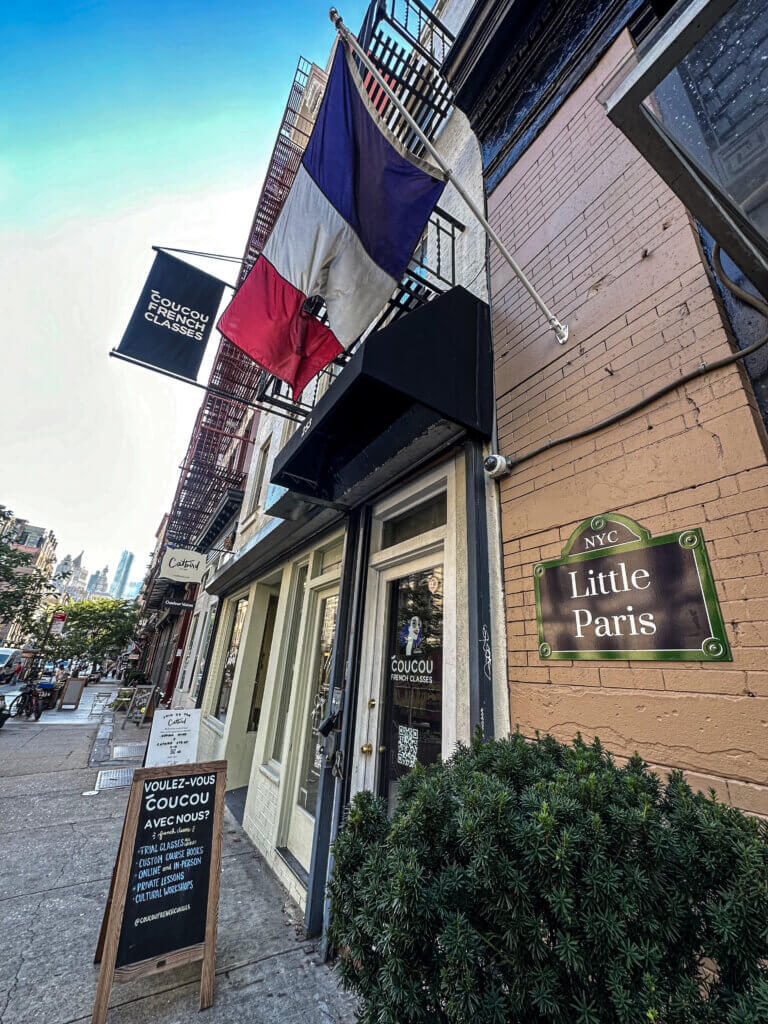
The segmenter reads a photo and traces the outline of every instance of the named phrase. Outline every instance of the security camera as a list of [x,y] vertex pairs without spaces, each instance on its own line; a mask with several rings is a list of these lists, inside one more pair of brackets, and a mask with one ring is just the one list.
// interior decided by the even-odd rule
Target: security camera
[[508,459],[504,455],[496,454],[490,454],[484,461],[484,470],[492,478],[497,479],[506,475],[512,470]]

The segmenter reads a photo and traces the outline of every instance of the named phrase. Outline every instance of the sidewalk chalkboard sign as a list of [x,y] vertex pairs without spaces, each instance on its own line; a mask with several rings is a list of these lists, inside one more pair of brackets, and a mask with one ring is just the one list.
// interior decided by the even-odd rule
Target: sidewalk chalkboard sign
[[534,565],[534,581],[538,626],[538,652],[541,659],[593,660],[600,659],[683,661],[732,661],[731,654],[701,529],[693,528],[655,537],[630,518],[613,512],[584,521],[569,538],[561,557]]
[[104,1024],[112,981],[126,981],[202,959],[200,1010],[212,1005],[226,771],[226,761],[138,769],[134,774],[113,878],[94,960],[102,963],[91,1024]]
[[86,684],[86,679],[72,676],[66,683],[59,701],[59,706],[58,710],[77,710]]

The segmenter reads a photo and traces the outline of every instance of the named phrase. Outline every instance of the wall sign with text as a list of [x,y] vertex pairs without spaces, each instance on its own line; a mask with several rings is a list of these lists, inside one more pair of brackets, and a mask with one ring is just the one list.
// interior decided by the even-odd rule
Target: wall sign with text
[[560,558],[539,563],[534,568],[539,655],[542,659],[591,660],[732,661],[728,642],[701,529],[693,528],[656,537],[632,520],[620,514],[606,514],[584,521],[571,535]]

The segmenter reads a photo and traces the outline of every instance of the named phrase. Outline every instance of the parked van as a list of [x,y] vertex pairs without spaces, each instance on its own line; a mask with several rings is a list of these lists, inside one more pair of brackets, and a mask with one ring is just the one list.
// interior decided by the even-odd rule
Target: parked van
[[24,663],[21,649],[7,648],[0,648],[0,684],[8,683],[13,680],[14,672],[18,665]]

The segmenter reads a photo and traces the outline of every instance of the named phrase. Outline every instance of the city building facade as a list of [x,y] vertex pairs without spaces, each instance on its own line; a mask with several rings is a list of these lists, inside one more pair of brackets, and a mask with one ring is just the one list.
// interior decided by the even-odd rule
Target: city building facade
[[83,564],[84,551],[81,551],[75,558],[68,554],[58,563],[53,574],[53,581],[64,599],[76,602],[86,599],[89,595],[89,574],[87,569]]
[[[185,626],[177,629],[174,705],[202,708],[200,757],[228,760],[228,789],[248,834],[303,909],[308,934],[321,930],[331,845],[349,800],[365,787],[395,805],[398,780],[414,765],[446,757],[478,728],[485,737],[510,733],[598,736],[618,758],[638,752],[662,772],[681,767],[695,788],[713,787],[723,799],[756,813],[768,814],[765,733],[768,697],[763,655],[768,638],[765,410],[758,366],[736,364],[677,386],[676,378],[753,340],[754,322],[743,317],[714,271],[711,238],[607,116],[599,95],[619,67],[654,30],[665,7],[636,0],[571,4],[442,1],[429,10],[416,0],[372,4],[357,36],[362,46],[455,172],[571,335],[561,346],[524,287],[449,186],[396,293],[349,356],[326,368],[297,401],[269,374],[255,374],[223,340],[212,381],[235,400],[207,399],[198,418],[164,541],[206,553],[206,572]],[[712,633],[699,650],[646,649],[637,659],[617,642],[578,652],[551,648],[542,576],[571,553],[579,536],[593,545],[624,530],[629,552],[669,535],[695,548]],[[299,61],[238,280],[252,267],[283,204],[317,113],[328,69]],[[369,74],[364,86],[391,133],[418,156],[421,143]],[[669,384],[666,393],[626,416],[623,409]],[[616,619],[637,635],[631,607],[620,606]],[[161,656],[167,695],[174,666]],[[213,422],[222,440],[200,441]],[[501,471],[485,472],[491,454]]]
[[[416,762],[445,757],[478,726],[488,735],[508,730],[509,714],[503,671],[503,633],[497,491],[481,469],[493,430],[492,378],[484,236],[448,187],[406,276],[351,358],[319,375],[296,404],[279,382],[264,375],[254,396],[263,406],[250,428],[251,456],[233,549],[210,567],[199,597],[174,703],[203,708],[199,757],[228,759],[228,789],[239,794],[244,826],[269,864],[305,909],[308,931],[321,929],[330,840],[338,827],[342,808],[358,788],[373,788],[394,802],[397,779]],[[373,4],[361,32],[405,100],[419,103],[419,117],[438,147],[455,162],[480,203],[483,197],[480,153],[465,116],[453,107],[438,70],[452,39],[451,31],[418,4],[410,6],[410,20],[384,17],[382,5]],[[241,275],[252,265],[280,209],[274,194],[286,194],[317,113],[328,70],[301,61],[254,220]],[[394,134],[418,156],[422,147],[373,80],[367,80],[368,93]],[[396,42],[408,48],[404,67],[386,64]],[[318,728],[331,715],[330,741]]]
[[[30,560],[28,568],[18,569],[20,573],[39,571],[46,579],[51,579],[54,572],[57,542],[53,531],[32,525],[26,520],[14,516],[3,523],[2,532],[3,538],[11,543],[13,549],[28,556]],[[0,646],[23,646],[26,639],[26,628],[19,618],[0,623]],[[51,603],[55,603],[50,595],[42,595],[38,614],[42,614]]]
[[[531,310],[526,294],[495,251],[489,254],[499,452],[518,462],[500,483],[510,721],[525,733],[548,732],[563,740],[597,735],[619,758],[638,753],[662,772],[682,768],[691,784],[754,813],[768,814],[768,752],[764,739],[768,710],[766,572],[768,565],[765,372],[758,360],[707,372],[707,365],[744,347],[765,332],[765,320],[729,293],[712,260],[712,238],[607,116],[601,97],[619,70],[634,67],[636,53],[673,5],[619,0],[598,3],[532,4],[523,18],[515,2],[475,3],[443,68],[480,142],[490,223],[571,329],[569,344],[561,347]],[[650,660],[552,660],[538,632],[535,578],[541,564],[560,558],[581,522],[624,515],[654,537],[700,528],[732,658],[715,644],[712,660],[678,660],[662,650]],[[687,119],[692,103],[705,110],[716,101],[723,119],[733,118],[733,100],[748,109],[749,95],[742,69],[717,86],[698,86],[684,66],[651,98],[672,116]],[[605,420],[671,382],[673,388],[643,409],[585,437],[545,449],[548,442]],[[746,39],[764,47],[764,29],[742,1]],[[746,48],[738,43],[739,60],[717,39],[713,55],[743,69]],[[703,377],[675,384],[683,374],[702,368]],[[732,278],[740,273],[725,259]]]

